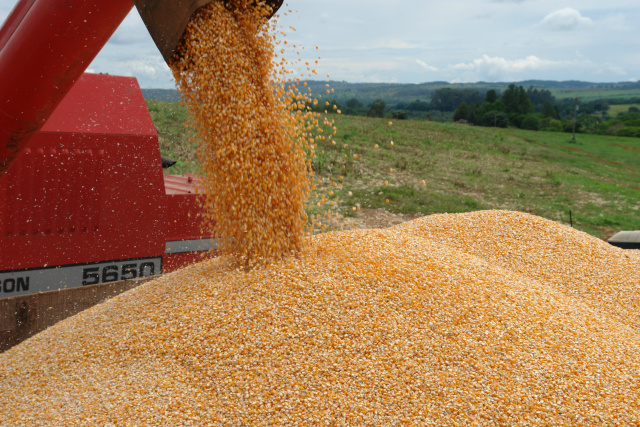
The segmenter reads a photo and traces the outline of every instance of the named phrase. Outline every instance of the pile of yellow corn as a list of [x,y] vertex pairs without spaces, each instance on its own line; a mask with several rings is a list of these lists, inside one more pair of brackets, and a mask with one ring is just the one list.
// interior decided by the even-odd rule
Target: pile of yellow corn
[[[501,211],[435,215],[383,230],[358,230],[305,237],[305,200],[311,191],[308,160],[314,149],[316,119],[305,106],[309,99],[273,76],[275,39],[266,27],[267,6],[247,0],[210,3],[195,14],[171,68],[191,114],[205,181],[206,201],[227,256],[194,265],[151,282],[65,320],[0,355],[0,426],[152,425],[175,426],[362,426],[431,426],[640,425],[640,257],[635,251],[622,251],[584,233],[532,215]],[[286,75],[286,61],[279,68]]]
[[221,258],[193,266],[144,285],[60,323],[0,356],[0,425],[217,425],[224,426],[323,425],[510,426],[557,425],[631,426],[640,424],[640,257],[568,227],[529,214],[500,211],[484,211],[467,214],[433,215],[384,230],[360,230],[312,236],[300,255],[250,270],[234,270]]

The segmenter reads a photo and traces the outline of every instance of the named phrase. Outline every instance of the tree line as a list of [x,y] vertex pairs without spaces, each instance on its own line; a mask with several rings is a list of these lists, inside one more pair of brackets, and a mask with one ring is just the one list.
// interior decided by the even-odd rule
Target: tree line
[[560,112],[554,104],[555,98],[550,91],[531,88],[525,90],[524,87],[511,84],[501,95],[495,90],[487,91],[482,102],[472,101],[461,101],[454,113],[453,118],[454,122],[463,122],[482,126],[499,127],[504,128],[510,126],[532,130],[538,130],[545,126],[549,126],[552,121],[560,119]]
[[366,105],[354,97],[346,100],[342,105],[335,100],[308,106],[316,111],[332,113],[341,110],[343,114],[400,119],[423,118],[441,121],[451,121],[489,127],[516,127],[521,129],[566,132],[572,132],[574,128],[579,133],[592,133],[640,137],[640,110],[633,107],[615,117],[609,116],[609,106],[616,104],[629,104],[640,103],[640,98],[599,100],[585,102],[568,99],[557,100],[549,90],[510,84],[502,93],[494,89],[488,90],[484,94],[474,89],[464,89],[444,88],[434,91],[429,101],[417,99],[409,103],[399,103],[391,108],[383,99],[378,99]]
[[491,127],[514,127],[530,130],[585,133],[640,137],[640,108],[631,106],[627,112],[621,112],[615,118],[609,115],[610,105],[634,103],[640,99],[608,100],[598,100],[581,102],[576,98],[557,101],[550,91],[530,88],[525,91],[524,87],[511,84],[501,95],[493,90],[488,90],[482,103],[462,101],[454,113],[453,121]]

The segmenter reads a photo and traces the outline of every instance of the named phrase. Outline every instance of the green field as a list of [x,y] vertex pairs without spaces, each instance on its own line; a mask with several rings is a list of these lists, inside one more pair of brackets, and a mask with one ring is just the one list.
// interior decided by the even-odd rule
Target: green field
[[172,174],[183,174],[187,172],[194,172],[198,169],[195,160],[194,152],[195,146],[189,140],[187,129],[185,125],[188,119],[186,108],[180,105],[176,102],[171,102],[147,100],[146,102],[154,123],[158,132],[160,149],[162,155],[179,161],[175,166],[165,171],[165,173]]
[[[332,179],[343,184],[343,189],[333,191],[338,208],[343,214],[358,204],[362,209],[383,208],[391,212],[414,214],[452,213],[488,209],[503,209],[523,211],[568,224],[571,209],[575,228],[605,239],[620,229],[640,229],[640,139],[591,135],[579,135],[576,143],[570,143],[570,134],[475,127],[450,123],[440,123],[417,120],[395,121],[391,127],[386,119],[331,115],[339,130],[335,147],[328,140],[319,144],[314,166],[318,176],[326,181]],[[187,118],[179,104],[150,101],[149,106],[160,135],[163,154],[181,158],[180,169],[171,168],[168,173],[182,173],[193,168],[190,158],[193,148],[187,145],[183,123]]]
[[604,88],[590,87],[588,88],[575,88],[553,89],[550,90],[555,97],[559,100],[569,98],[579,97],[584,102],[589,101],[593,101],[601,99],[622,99],[640,97],[640,89],[612,89]]
[[620,105],[611,105],[609,106],[609,110],[608,112],[610,116],[614,117],[621,113],[627,113],[630,107],[635,107],[640,108],[640,104],[622,104]]

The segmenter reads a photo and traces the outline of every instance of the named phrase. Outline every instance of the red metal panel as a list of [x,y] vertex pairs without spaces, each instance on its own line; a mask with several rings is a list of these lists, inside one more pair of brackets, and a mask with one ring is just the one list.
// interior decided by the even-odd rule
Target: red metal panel
[[[136,79],[132,77],[127,77],[85,73],[79,78],[79,82],[82,86],[82,90],[73,90],[68,93],[64,101],[51,115],[48,121],[42,128],[42,132],[73,132],[89,134],[119,134],[142,135],[156,135],[155,127],[148,110]],[[82,110],[78,109],[79,104],[85,106]],[[114,92],[118,94],[114,100]]]
[[[164,189],[157,135],[135,79],[125,77],[86,75],[76,84],[41,132],[37,132],[0,181],[7,198],[1,201],[4,215],[0,216],[0,232],[4,228],[0,243],[0,270],[155,256],[162,256],[165,248]],[[86,125],[96,120],[95,127]],[[73,127],[72,118],[78,126]]]
[[177,195],[166,195],[164,198],[164,203],[166,207],[165,219],[166,223],[165,237],[166,241],[170,241],[196,239],[203,237],[210,237],[214,233],[202,230],[202,211],[199,205],[198,198],[202,196],[192,194],[181,194]]
[[[169,271],[200,259],[202,254],[165,254],[166,242],[211,237],[211,232],[202,232],[198,195],[193,193],[198,178],[194,176],[163,178],[157,135],[138,86],[133,78],[86,74],[73,88],[42,130],[34,134],[27,148],[21,151],[6,173],[0,176],[0,271],[154,257],[164,257],[163,271]],[[166,182],[174,182],[182,186],[178,194],[167,194]]]
[[[19,156],[6,174],[19,179],[6,180],[9,192],[19,197],[2,201],[6,208],[5,223],[18,213],[11,225],[12,233],[5,233],[0,244],[0,270],[55,265],[60,265],[163,255],[166,241],[163,236],[166,228],[162,203],[165,196],[160,171],[152,151],[146,157],[132,154],[151,141],[143,136],[113,135],[106,139],[103,135],[38,133],[32,139],[30,151]],[[60,150],[67,149],[69,154],[65,169],[56,183],[49,179],[47,171],[60,166],[54,161],[46,164],[40,160],[42,149],[37,146]],[[104,169],[99,184],[94,168],[100,160],[91,159],[89,152],[104,152]],[[55,198],[48,198],[45,193],[57,187]],[[16,192],[11,186],[17,183],[21,186]],[[52,232],[52,224],[56,224],[56,231]]]
[[184,194],[196,194],[197,192],[196,188],[199,182],[199,178],[195,175],[191,174],[187,174],[183,175],[164,175],[165,190],[167,195]]
[[[13,174],[6,176],[10,196],[2,200],[7,212],[20,215],[9,214],[5,217],[7,228],[6,232],[7,236],[25,235],[42,233],[46,234],[97,231],[99,218],[99,211],[97,207],[100,201],[101,194],[98,190],[101,186],[104,150],[73,150],[50,148],[28,148],[23,151],[20,161]],[[68,174],[66,169],[75,165],[80,166],[76,173]],[[73,184],[77,176],[84,181],[82,186]]]
[[0,108],[0,174],[4,173],[15,156],[30,136],[40,128],[111,36],[134,5],[131,0],[84,0],[80,1],[58,0],[21,0],[0,34],[5,43],[0,52],[0,98],[3,102]]

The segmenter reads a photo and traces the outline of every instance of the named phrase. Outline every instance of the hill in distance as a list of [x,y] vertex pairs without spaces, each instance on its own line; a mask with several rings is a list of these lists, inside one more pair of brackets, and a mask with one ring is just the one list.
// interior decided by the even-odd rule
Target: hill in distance
[[[482,93],[492,89],[502,92],[512,83],[527,88],[548,89],[558,99],[574,97],[579,97],[586,100],[619,98],[627,98],[640,96],[640,82],[596,83],[570,80],[566,81],[528,80],[517,82],[501,82],[451,83],[440,81],[414,84],[400,83],[353,83],[341,81],[317,81],[311,80],[307,82],[313,93],[343,104],[349,99],[356,98],[363,104],[368,105],[378,99],[382,99],[390,106],[411,102],[417,100],[428,101],[436,90],[444,88],[461,89],[475,89]],[[176,89],[142,89],[144,99],[175,102],[179,101],[180,97]],[[327,84],[335,91],[330,94],[326,94]]]

